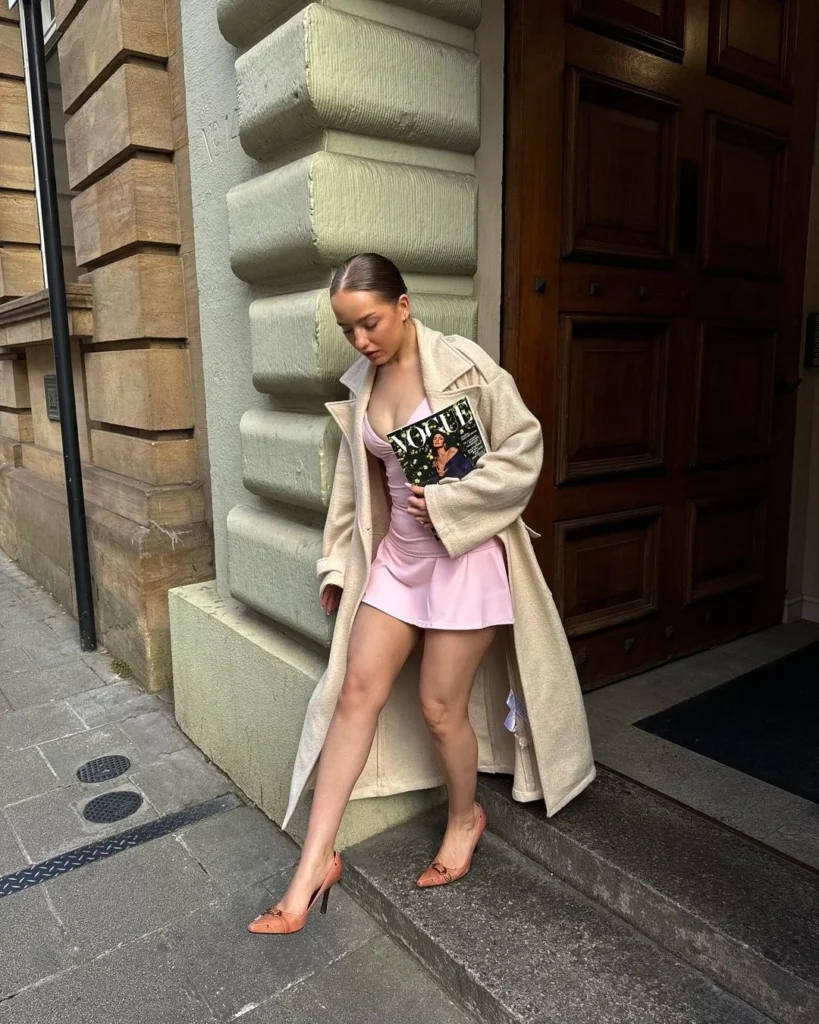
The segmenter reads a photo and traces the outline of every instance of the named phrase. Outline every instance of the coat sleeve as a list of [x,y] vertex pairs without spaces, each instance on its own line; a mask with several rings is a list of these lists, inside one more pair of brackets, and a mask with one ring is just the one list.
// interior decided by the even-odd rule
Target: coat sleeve
[[445,481],[426,488],[424,494],[431,522],[450,557],[457,557],[500,533],[521,515],[529,501],[539,478],[543,459],[542,431],[539,421],[526,407],[510,374],[502,368],[498,375],[483,389],[480,412],[489,434],[488,441],[491,449],[472,472],[460,480]]
[[321,579],[320,594],[330,585],[335,585],[343,588],[345,572],[355,518],[355,498],[351,452],[347,440],[342,438],[336,465],[329,507],[323,534],[322,557],[317,563],[317,576]]

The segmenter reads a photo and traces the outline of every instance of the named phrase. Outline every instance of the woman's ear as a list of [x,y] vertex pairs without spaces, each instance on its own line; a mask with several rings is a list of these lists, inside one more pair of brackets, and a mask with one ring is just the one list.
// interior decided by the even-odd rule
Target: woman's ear
[[409,295],[403,294],[397,301],[398,309],[404,323],[406,323],[411,315]]

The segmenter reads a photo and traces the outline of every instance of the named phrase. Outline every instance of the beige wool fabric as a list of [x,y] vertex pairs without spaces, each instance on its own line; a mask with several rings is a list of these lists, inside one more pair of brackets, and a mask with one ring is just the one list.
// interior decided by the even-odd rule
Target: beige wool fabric
[[[585,711],[573,659],[557,610],[534,555],[528,528],[520,518],[538,481],[543,457],[541,426],[523,403],[512,377],[474,342],[429,330],[416,320],[423,381],[428,400],[435,412],[468,395],[491,449],[470,474],[460,480],[448,479],[424,491],[431,520],[449,556],[457,557],[497,534],[505,547],[515,618],[515,626],[501,627],[478,672],[470,698],[469,716],[478,738],[480,771],[513,774],[513,797],[521,802],[544,798],[548,816],[555,814],[594,780],[595,772]],[[363,446],[363,422],[375,378],[375,367],[362,356],[341,379],[352,395],[351,400],[326,403],[343,435],[324,534],[323,555],[317,566],[322,591],[329,583],[343,587],[327,669],[310,698],[292,776],[289,804],[282,827],[286,826],[303,792],[314,783],[315,769],[344,678],[350,632],[368,581],[372,560],[389,526],[390,502],[381,465]],[[352,794],[353,799],[393,794],[443,785],[444,773],[421,712],[418,694],[420,643],[401,673],[380,716],[370,756]],[[510,688],[524,702],[530,723],[524,735],[515,736],[504,727]]]

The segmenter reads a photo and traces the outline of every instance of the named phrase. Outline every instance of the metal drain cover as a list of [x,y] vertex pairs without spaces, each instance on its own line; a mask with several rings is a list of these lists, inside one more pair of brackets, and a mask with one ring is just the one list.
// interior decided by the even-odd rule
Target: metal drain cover
[[126,772],[131,766],[130,760],[122,755],[105,755],[91,760],[82,765],[76,772],[78,779],[85,783],[93,783],[112,779]]
[[117,821],[133,814],[141,806],[143,799],[142,795],[134,791],[120,791],[101,795],[93,798],[84,806],[83,815],[87,820],[97,823],[105,823]]

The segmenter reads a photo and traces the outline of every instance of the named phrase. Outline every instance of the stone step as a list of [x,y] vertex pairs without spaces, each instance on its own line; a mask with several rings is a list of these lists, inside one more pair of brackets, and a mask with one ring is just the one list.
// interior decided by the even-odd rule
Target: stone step
[[587,791],[551,819],[546,818],[542,803],[524,804],[513,801],[507,777],[482,775],[478,790],[492,830],[519,851],[585,895],[622,918],[670,952],[705,973],[730,992],[782,1024],[819,1021],[819,874],[620,776],[603,770]]
[[769,1024],[771,1020],[724,991],[698,971],[674,957],[619,918],[606,911],[489,832],[483,836],[468,876],[451,885],[429,890],[416,889],[415,878],[436,853],[444,822],[440,809],[371,838],[345,852],[345,886],[391,934],[412,951],[453,998],[487,1024],[711,1024]]

